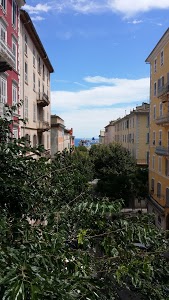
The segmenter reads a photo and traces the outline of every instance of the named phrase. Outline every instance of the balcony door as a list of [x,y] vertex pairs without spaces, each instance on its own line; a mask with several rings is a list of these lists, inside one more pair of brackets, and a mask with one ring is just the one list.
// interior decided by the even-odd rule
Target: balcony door
[[167,142],[168,144],[167,145],[169,151],[169,130],[167,133]]
[[1,22],[0,23],[0,30],[1,40],[6,43],[7,43],[7,30],[5,25]]

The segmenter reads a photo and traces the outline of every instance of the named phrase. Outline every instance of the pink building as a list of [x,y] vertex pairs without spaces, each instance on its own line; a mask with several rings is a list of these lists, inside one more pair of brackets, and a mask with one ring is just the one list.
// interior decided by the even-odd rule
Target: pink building
[[[18,58],[19,52],[19,42],[18,44],[19,36],[19,32],[20,20],[19,22],[20,8],[25,4],[25,0],[1,0],[0,3],[0,114],[2,117],[3,113],[4,104],[14,105],[18,102],[19,96],[19,62]],[[17,122],[13,129],[14,137],[18,138],[19,132],[19,128]],[[17,118],[18,112],[16,112],[15,118]]]

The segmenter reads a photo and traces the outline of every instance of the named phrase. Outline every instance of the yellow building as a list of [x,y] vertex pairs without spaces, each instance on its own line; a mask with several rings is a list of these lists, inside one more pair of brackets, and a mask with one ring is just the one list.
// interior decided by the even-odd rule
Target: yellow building
[[136,160],[138,165],[147,165],[149,161],[149,104],[145,103],[142,103],[142,105],[138,106],[134,109],[129,114],[122,118],[117,119],[114,123],[115,131],[114,130],[115,138],[115,142],[121,143],[123,147],[124,147],[129,150],[131,154]]
[[150,194],[148,204],[148,211],[155,213],[156,219],[156,225],[164,229],[169,229],[169,28],[164,34],[145,61],[150,64],[150,137],[150,153],[149,176],[149,190]]

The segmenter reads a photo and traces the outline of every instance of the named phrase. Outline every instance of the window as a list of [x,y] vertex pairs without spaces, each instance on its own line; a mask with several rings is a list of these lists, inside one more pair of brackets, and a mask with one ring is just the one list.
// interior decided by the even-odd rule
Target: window
[[40,80],[38,80],[38,89],[39,95],[41,91],[40,84]]
[[28,119],[28,98],[29,97],[25,96],[24,107],[24,118]]
[[167,158],[166,157],[165,164],[165,175],[168,176],[169,176],[169,159]]
[[47,85],[49,85],[49,72],[47,70]]
[[166,191],[166,206],[169,207],[169,188],[167,186]]
[[134,143],[134,134],[133,132],[132,143]]
[[157,94],[157,83],[155,81],[154,86],[154,96],[158,95]]
[[152,169],[155,169],[155,155],[153,155],[152,158]]
[[149,151],[147,151],[146,154],[146,163],[149,164]]
[[162,171],[162,157],[158,157],[158,172],[161,173]]
[[0,79],[0,88],[1,92],[0,95],[1,99],[0,97],[0,102],[5,103],[3,104],[7,103],[7,82],[6,78],[5,78],[1,76]]
[[146,142],[148,145],[149,141],[149,131],[146,135]]
[[161,65],[161,67],[164,63],[164,51],[161,51],[160,59]]
[[155,121],[156,117],[156,105],[154,105],[153,110],[153,118]]
[[25,61],[25,82],[28,82],[28,65]]
[[16,105],[18,101],[17,92],[17,86],[13,84],[12,87],[12,104],[15,105]]
[[28,39],[26,33],[25,36],[25,49],[24,47],[25,54],[28,54]]
[[158,182],[157,185],[157,197],[160,198],[161,198],[161,183]]
[[33,137],[33,147],[36,147],[37,145],[37,136],[35,134]]
[[37,104],[33,103],[33,122],[36,122],[36,105]]
[[42,88],[43,94],[45,90],[44,88],[44,85],[43,83]]
[[155,184],[154,178],[152,178],[151,181],[151,191],[154,192],[154,188]]
[[35,92],[36,88],[36,80],[35,73],[33,73],[33,89]]
[[160,90],[164,85],[164,76],[163,76],[159,78],[158,81],[158,90]]
[[0,22],[0,28],[1,40],[5,42],[6,44],[7,40],[7,29],[4,23]]
[[149,127],[150,119],[148,114],[147,119],[147,127]]
[[159,107],[159,116],[161,117],[163,114],[163,109],[162,102],[160,102]]
[[35,67],[36,56],[35,58],[36,55],[35,54],[35,48],[33,48],[33,66]]
[[6,0],[1,0],[1,5],[4,11],[6,11]]
[[153,145],[157,144],[156,143],[156,134],[157,133],[153,132]]
[[45,68],[43,63],[43,80],[45,80]]
[[159,146],[163,145],[162,144],[162,130],[160,130],[159,133]]
[[38,58],[38,73],[41,74],[41,60],[39,55]]
[[15,28],[16,27],[17,13],[17,8],[15,0],[13,0],[12,3],[12,24]]
[[157,70],[157,59],[155,59],[154,62],[154,72],[158,71]]
[[133,119],[133,129],[134,127],[134,117]]
[[15,59],[15,70],[17,70],[17,44],[15,40],[13,38],[12,40],[12,49]]
[[18,128],[13,128],[13,137],[14,139],[18,139]]

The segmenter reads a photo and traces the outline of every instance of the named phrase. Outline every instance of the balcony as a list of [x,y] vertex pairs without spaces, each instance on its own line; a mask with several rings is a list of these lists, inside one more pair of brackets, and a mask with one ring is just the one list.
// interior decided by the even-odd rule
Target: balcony
[[37,124],[37,131],[40,132],[48,131],[50,128],[49,122],[43,121],[38,121]]
[[50,104],[49,97],[43,92],[39,93],[37,93],[37,104],[43,107],[48,106]]
[[169,112],[168,114],[161,116],[157,118],[156,119],[156,124],[159,125],[165,126],[169,126]]
[[164,156],[169,156],[169,147],[157,146],[155,150],[155,152],[157,155]]
[[167,101],[168,96],[169,92],[169,83],[168,83],[164,85],[158,89],[157,93],[157,97],[162,99],[163,102]]
[[15,55],[14,55],[12,50],[0,36],[0,72],[6,72],[4,71],[15,69],[16,64],[16,60]]

